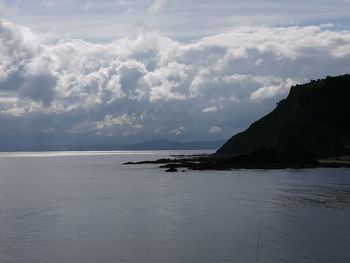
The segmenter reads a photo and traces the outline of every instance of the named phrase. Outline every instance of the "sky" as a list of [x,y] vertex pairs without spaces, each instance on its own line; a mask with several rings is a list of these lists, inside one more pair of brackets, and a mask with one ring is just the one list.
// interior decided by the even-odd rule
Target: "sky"
[[278,101],[286,97],[291,86],[331,75],[350,73],[350,1],[341,0],[329,1],[290,1],[262,0],[258,1],[198,0],[102,0],[98,1],[74,0],[1,0],[0,8],[0,149],[32,149],[63,147],[79,145],[126,144],[156,139],[167,139],[181,141],[226,139],[248,127],[250,123],[272,110]]

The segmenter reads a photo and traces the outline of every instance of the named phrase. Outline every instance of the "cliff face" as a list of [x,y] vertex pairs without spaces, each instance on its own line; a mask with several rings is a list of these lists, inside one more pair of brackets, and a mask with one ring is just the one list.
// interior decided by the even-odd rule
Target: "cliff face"
[[307,84],[292,87],[287,98],[279,102],[276,108],[269,114],[252,124],[247,130],[234,136],[225,143],[213,156],[220,157],[239,158],[239,156],[250,156],[258,158],[268,158],[272,159],[276,157],[288,160],[309,159],[324,158],[350,154],[350,74],[336,77],[328,77],[322,80],[312,81]]

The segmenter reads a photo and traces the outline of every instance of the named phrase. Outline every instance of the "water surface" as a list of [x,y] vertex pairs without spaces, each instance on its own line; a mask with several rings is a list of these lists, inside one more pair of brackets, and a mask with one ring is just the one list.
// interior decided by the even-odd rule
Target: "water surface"
[[285,170],[269,171],[260,170],[212,171],[191,171],[175,173],[167,173],[153,165],[121,166],[123,162],[155,159],[167,156],[172,152],[102,152],[77,153],[4,153],[0,155],[0,262],[51,263],[65,262],[79,263],[102,262],[205,262],[257,262],[258,252],[258,262],[279,263],[309,263],[350,262],[350,169]]

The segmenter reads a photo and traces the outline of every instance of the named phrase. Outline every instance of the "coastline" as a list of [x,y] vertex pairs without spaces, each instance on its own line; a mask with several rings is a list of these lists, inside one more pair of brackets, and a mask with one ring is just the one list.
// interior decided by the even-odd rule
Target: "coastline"
[[164,169],[169,172],[175,172],[179,170],[185,171],[185,169],[192,170],[224,170],[247,169],[268,169],[272,170],[281,169],[305,169],[328,168],[350,168],[350,156],[343,156],[328,158],[329,159],[301,160],[296,161],[290,160],[270,161],[258,159],[252,160],[248,156],[232,158],[228,160],[213,157],[213,155],[202,154],[204,155],[193,155],[169,156],[169,158],[164,158],[152,161],[130,162],[124,163],[123,165],[159,164],[159,168]]

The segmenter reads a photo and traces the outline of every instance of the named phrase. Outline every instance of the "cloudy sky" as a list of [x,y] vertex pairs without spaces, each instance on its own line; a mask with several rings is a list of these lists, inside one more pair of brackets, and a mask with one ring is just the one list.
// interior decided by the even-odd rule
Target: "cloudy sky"
[[26,147],[53,147],[84,144],[127,143],[140,142],[152,139],[169,139],[181,141],[225,139],[247,127],[250,123],[273,109],[278,101],[286,96],[292,85],[327,76],[350,73],[350,0],[318,1],[236,0],[192,0],[102,0],[98,1],[74,0],[1,0],[0,5],[0,138],[2,149]]

